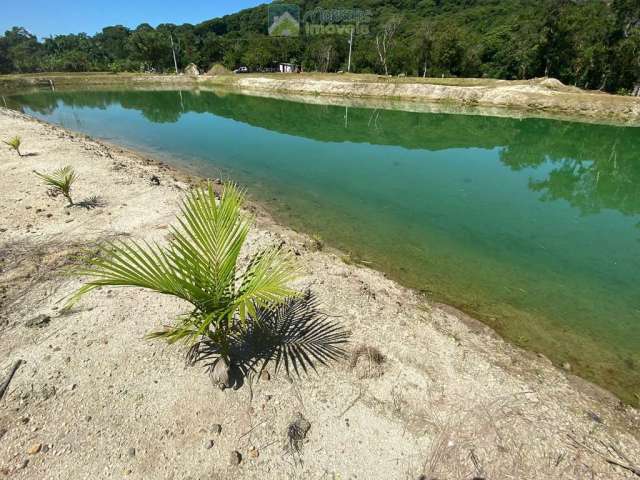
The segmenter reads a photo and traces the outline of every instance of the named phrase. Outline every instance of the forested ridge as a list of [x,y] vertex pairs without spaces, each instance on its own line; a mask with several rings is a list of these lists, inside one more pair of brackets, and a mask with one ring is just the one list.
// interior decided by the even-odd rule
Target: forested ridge
[[[428,76],[483,77],[513,79],[553,76],[568,84],[620,93],[629,93],[640,80],[640,0],[362,0],[348,1],[326,0],[287,0],[286,3],[300,5],[301,16],[314,9],[359,9],[371,12],[368,32],[355,35],[350,66],[352,72]],[[298,37],[272,37],[268,35],[267,4],[194,25],[161,24],[155,28],[145,23],[132,29],[121,26],[109,26],[93,36],[80,33],[38,39],[22,27],[13,27],[0,38],[0,73],[19,73],[57,71],[170,72],[174,69],[171,39],[174,43],[179,69],[193,62],[204,70],[219,62],[231,69],[243,65],[257,71],[278,62],[298,63],[307,71],[346,71],[349,51],[348,36],[345,32],[309,35],[303,28]]]

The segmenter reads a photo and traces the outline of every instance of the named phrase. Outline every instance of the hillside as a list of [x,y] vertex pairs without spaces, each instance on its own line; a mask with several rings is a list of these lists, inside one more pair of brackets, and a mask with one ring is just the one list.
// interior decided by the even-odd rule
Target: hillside
[[132,29],[121,26],[106,27],[96,35],[77,34],[57,36],[40,41],[23,28],[15,27],[0,38],[0,72],[73,71],[145,71],[170,72],[174,69],[170,40],[174,37],[180,69],[192,62],[205,70],[218,61],[230,69],[244,64],[254,70],[268,68],[275,62],[299,63],[306,71],[338,71],[348,69],[348,35],[352,21],[320,21],[311,14],[318,9],[343,14],[349,9],[358,9],[365,19],[358,26],[353,45],[351,71],[362,73],[381,73],[436,77],[447,76],[513,79],[553,76],[567,84],[622,93],[630,92],[640,77],[640,4],[633,0],[543,0],[535,2],[527,0],[362,0],[339,2],[332,0],[289,0],[287,4],[297,4],[303,21],[300,37],[268,37],[268,4],[193,25],[162,24],[154,28],[146,23]]

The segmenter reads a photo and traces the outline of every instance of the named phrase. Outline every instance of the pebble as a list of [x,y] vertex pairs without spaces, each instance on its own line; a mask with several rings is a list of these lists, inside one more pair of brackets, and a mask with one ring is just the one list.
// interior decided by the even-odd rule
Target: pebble
[[235,466],[239,465],[241,463],[242,459],[241,453],[235,450],[230,453],[230,465]]
[[33,444],[27,451],[28,454],[30,455],[34,455],[40,452],[42,448],[42,444],[40,443],[35,443],[37,444]]

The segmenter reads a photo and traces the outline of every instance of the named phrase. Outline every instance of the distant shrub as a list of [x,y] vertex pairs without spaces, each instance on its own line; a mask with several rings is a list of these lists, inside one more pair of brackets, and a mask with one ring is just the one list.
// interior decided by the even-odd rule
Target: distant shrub
[[226,75],[231,73],[232,72],[223,65],[219,63],[214,63],[208,71],[207,74],[210,75]]

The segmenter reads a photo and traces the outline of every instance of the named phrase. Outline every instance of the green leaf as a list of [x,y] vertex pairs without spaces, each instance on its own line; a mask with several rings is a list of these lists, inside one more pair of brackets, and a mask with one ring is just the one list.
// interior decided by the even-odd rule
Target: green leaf
[[67,307],[72,306],[93,289],[105,286],[139,287],[185,300],[193,306],[193,312],[176,320],[175,326],[151,333],[150,338],[163,338],[172,343],[179,340],[193,341],[199,336],[215,338],[224,344],[234,322],[244,322],[249,314],[255,313],[256,306],[266,306],[279,303],[297,293],[287,285],[299,274],[292,258],[276,249],[267,249],[253,256],[242,273],[238,275],[238,259],[251,225],[251,220],[241,209],[245,194],[234,185],[226,185],[219,201],[212,185],[202,188],[197,188],[188,193],[181,206],[177,225],[171,229],[171,240],[164,246],[135,241],[119,241],[105,244],[98,255],[88,259],[86,264],[77,270],[76,274],[88,277],[88,281],[68,298]]

